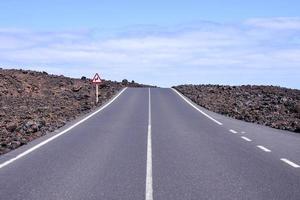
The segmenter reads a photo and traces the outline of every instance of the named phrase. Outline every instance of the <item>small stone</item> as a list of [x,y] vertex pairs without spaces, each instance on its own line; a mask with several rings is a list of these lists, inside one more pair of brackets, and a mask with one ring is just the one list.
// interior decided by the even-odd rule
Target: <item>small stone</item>
[[38,124],[33,124],[31,127],[32,132],[34,133],[38,131],[39,129],[37,125]]
[[4,117],[6,115],[4,111],[0,111],[0,117]]
[[26,139],[25,138],[21,138],[20,143],[20,145],[24,145],[28,143]]
[[26,128],[30,128],[31,126],[35,124],[35,122],[31,120],[30,120],[26,122],[25,126]]
[[127,79],[123,79],[122,82],[123,85],[127,85],[128,84],[128,80]]
[[13,122],[10,123],[6,125],[6,130],[10,132],[12,132],[17,128],[17,124]]
[[79,87],[73,87],[72,90],[73,92],[77,92],[81,90],[82,88],[82,86],[77,86]]
[[300,113],[300,103],[298,103],[295,107],[295,111],[298,113]]

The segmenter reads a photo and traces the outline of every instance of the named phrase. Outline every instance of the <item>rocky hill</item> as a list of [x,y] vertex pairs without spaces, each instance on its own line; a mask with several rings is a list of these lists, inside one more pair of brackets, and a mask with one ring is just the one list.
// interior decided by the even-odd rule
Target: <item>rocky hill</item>
[[120,83],[106,80],[100,85],[99,96],[99,103],[95,105],[95,90],[90,80],[83,77],[79,79],[70,78],[62,76],[50,75],[45,72],[39,72],[23,70],[8,70],[0,69],[0,155],[27,143],[32,140],[65,125],[68,121],[72,120],[78,116],[88,112],[92,109],[102,104],[107,101],[121,89],[124,87],[143,87],[144,85],[139,84],[125,80]]
[[231,86],[209,85],[181,85],[179,86],[173,87],[197,104],[212,111],[244,121],[257,123],[279,129],[292,131],[296,132],[300,132],[300,90],[271,86],[252,86],[248,85],[242,86]]

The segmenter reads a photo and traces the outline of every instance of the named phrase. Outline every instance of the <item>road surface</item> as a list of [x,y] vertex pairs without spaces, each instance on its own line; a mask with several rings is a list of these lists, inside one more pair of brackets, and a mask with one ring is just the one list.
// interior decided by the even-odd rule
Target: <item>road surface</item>
[[108,104],[91,115],[87,115],[55,133],[39,139],[27,145],[0,157],[0,199],[21,200],[118,200],[186,200],[242,200],[246,199],[253,200],[269,199],[276,200],[300,200],[300,135],[235,120],[213,113],[195,105],[172,89],[146,88],[129,88],[124,90]]

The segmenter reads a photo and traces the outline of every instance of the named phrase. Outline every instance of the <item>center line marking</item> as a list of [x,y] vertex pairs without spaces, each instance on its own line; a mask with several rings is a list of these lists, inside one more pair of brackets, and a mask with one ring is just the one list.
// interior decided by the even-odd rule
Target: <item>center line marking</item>
[[270,152],[272,151],[263,146],[259,145],[257,145],[257,147],[266,152]]
[[244,136],[241,137],[241,138],[249,142],[253,141],[252,140]]
[[153,200],[153,192],[152,175],[152,147],[151,130],[151,96],[150,87],[149,89],[149,109],[148,114],[149,112],[148,121],[148,128],[147,145],[147,156],[146,181],[146,187],[145,200]]
[[228,130],[232,133],[237,134],[238,132],[232,129]]
[[285,158],[281,158],[280,160],[295,168],[300,168],[300,166],[297,164]]

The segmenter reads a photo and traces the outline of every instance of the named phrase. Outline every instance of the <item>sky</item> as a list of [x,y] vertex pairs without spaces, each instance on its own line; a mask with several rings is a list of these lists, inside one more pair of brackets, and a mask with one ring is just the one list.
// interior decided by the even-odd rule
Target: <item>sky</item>
[[126,79],[138,82],[166,87],[182,84],[220,84],[239,85],[246,84],[275,85],[300,89],[300,1],[294,0],[253,0],[249,1],[235,0],[212,0],[208,1],[194,0],[174,1],[168,0],[153,0],[149,1],[137,0],[120,1],[112,0],[107,1],[95,0],[50,0],[12,0],[6,1],[0,0],[0,68],[19,68],[37,70],[65,76],[76,77],[86,76],[91,78],[97,71],[103,79],[119,80]]

